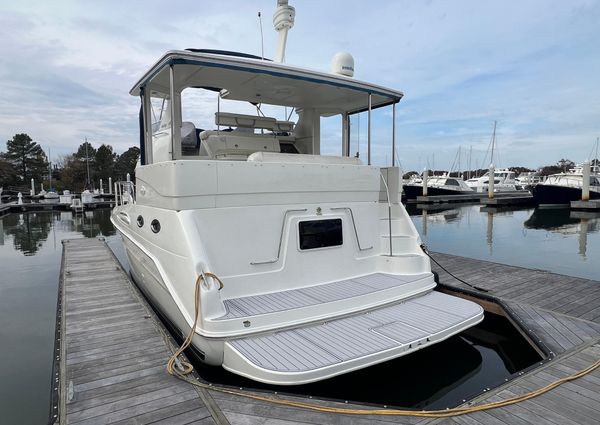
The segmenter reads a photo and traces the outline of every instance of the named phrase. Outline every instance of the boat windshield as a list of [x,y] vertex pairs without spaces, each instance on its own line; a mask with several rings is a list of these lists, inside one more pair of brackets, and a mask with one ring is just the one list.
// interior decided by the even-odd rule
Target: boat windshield
[[[378,108],[389,106],[392,110],[392,126],[395,126],[395,105],[402,97],[402,93],[340,75],[322,73],[260,60],[203,53],[175,51],[166,54],[132,89],[131,95],[141,95],[143,104],[142,114],[150,119],[139,120],[146,125],[142,132],[141,143],[145,144],[142,164],[182,158],[245,160],[254,152],[280,153],[321,154],[320,123],[321,118],[338,117],[341,138],[342,156],[350,156],[350,117],[368,113],[367,121],[368,133],[367,163],[371,164],[371,140],[370,136],[371,112]],[[393,152],[391,156],[393,166],[396,158]],[[221,142],[216,152],[217,138]]]

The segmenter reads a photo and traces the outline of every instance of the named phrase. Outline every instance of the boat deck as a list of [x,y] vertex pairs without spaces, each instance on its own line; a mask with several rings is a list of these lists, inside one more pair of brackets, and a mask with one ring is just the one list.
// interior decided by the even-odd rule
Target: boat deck
[[228,313],[216,320],[220,320],[268,314],[344,300],[350,298],[357,297],[392,288],[407,287],[417,284],[427,285],[427,280],[431,279],[431,274],[422,274],[399,276],[380,273],[376,273],[351,279],[342,280],[304,288],[251,296],[228,299],[224,302]]
[[[211,390],[199,389],[168,375],[164,367],[174,345],[160,322],[129,280],[104,242],[99,240],[79,239],[66,242],[63,250],[61,311],[62,315],[60,361],[60,423],[214,423],[287,425],[298,424],[387,424],[392,423],[493,424],[596,424],[600,413],[600,369],[533,399],[511,406],[445,419],[324,413],[275,404]],[[491,290],[488,294],[503,301],[517,319],[556,356],[541,366],[497,388],[484,392],[474,400],[475,404],[502,399],[530,391],[590,365],[600,357],[600,282],[437,253],[432,253],[435,258],[456,275],[474,284]],[[286,395],[287,399],[338,408],[366,408],[361,406]],[[438,269],[442,284],[461,289],[468,288]],[[243,391],[249,394],[266,394]]]
[[366,364],[373,364],[413,352],[425,346],[447,338],[483,320],[483,309],[477,304],[441,293],[432,291],[426,294],[363,313],[268,334],[236,339],[225,344],[224,367],[244,375],[262,376],[275,382],[308,382],[318,377],[332,376]]

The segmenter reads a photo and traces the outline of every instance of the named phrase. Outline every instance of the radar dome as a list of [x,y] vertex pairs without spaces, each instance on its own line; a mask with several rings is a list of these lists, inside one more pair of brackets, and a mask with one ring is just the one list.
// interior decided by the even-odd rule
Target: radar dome
[[350,53],[344,52],[340,52],[335,54],[332,60],[331,65],[331,72],[333,73],[350,77],[353,77],[354,73],[354,59]]

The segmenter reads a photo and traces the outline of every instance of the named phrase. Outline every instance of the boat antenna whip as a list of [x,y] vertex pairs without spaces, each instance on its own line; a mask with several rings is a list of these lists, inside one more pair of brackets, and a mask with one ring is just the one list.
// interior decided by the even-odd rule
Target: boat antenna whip
[[458,277],[453,274],[444,267],[436,260],[432,257],[428,251],[427,247],[425,244],[421,244],[420,246],[424,253],[438,266],[452,277],[457,280],[466,285],[476,290],[483,292],[489,292],[489,290],[469,283]]
[[261,57],[263,61],[264,59],[264,42],[263,31],[262,22],[261,13],[259,10],[258,15],[259,25],[260,29],[261,41]]

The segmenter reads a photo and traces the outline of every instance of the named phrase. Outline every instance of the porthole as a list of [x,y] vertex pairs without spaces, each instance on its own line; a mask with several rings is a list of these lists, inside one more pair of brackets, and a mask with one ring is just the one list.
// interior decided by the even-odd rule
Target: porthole
[[144,220],[142,216],[140,215],[138,215],[137,219],[137,223],[138,227],[142,228],[144,224]]
[[157,233],[160,231],[161,227],[160,223],[157,219],[153,219],[150,226],[152,231],[152,232]]

